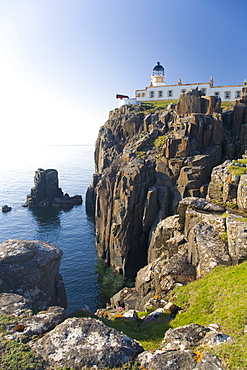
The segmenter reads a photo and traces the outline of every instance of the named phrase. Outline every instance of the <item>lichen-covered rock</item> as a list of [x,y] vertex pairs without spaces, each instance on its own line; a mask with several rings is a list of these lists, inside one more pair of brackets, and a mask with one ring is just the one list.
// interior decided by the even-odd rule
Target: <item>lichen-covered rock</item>
[[183,326],[173,329],[169,329],[165,334],[164,339],[159,349],[166,350],[181,350],[188,349],[199,344],[202,339],[210,332],[210,328],[201,325],[195,324],[191,324],[189,325]]
[[247,226],[246,219],[240,214],[235,214],[229,213],[226,221],[227,231],[228,243],[229,253],[231,256],[233,264],[237,264],[247,259]]
[[31,241],[14,239],[8,240],[0,244],[0,288],[6,292],[13,292],[22,295],[31,301],[32,305],[41,309],[45,309],[53,305],[58,305],[67,308],[66,294],[61,275],[59,273],[59,268],[62,255],[62,251],[55,246],[49,243],[41,241]]
[[13,324],[9,324],[4,328],[8,333],[16,338],[18,338],[24,335],[30,339],[34,335],[41,335],[53,329],[57,325],[66,319],[67,315],[65,309],[59,307],[53,306],[55,307],[51,307],[46,311],[42,311],[35,315],[28,317],[21,318]]
[[27,314],[27,310],[31,310],[31,302],[24,297],[20,295],[13,293],[1,293],[0,296],[0,313],[3,314],[8,315],[19,316],[25,314]]
[[219,265],[231,265],[232,263],[231,258],[229,254],[227,246],[225,242],[220,236],[218,232],[210,225],[204,222],[200,222],[194,226],[191,230],[189,235],[188,250],[188,260],[192,265],[196,267],[196,277],[200,278],[204,276],[209,273],[212,269]]
[[181,227],[179,223],[179,215],[175,215],[166,218],[158,223],[157,226],[153,232],[151,238],[149,245],[148,254],[148,263],[150,263],[156,259],[161,256],[162,253],[167,252],[167,260],[174,254],[178,252],[179,246],[185,242],[184,235],[180,232]]
[[101,322],[97,320],[89,318],[72,318],[66,320],[50,332],[45,334],[42,338],[31,344],[31,347],[35,350],[51,365],[55,366],[73,368],[78,370],[85,366],[98,369],[106,367],[120,367],[126,362],[131,361],[135,356],[143,351],[143,348],[135,341],[111,328],[107,327]]
[[187,239],[188,237],[191,229],[197,224],[201,222],[205,222],[209,225],[213,226],[214,229],[220,233],[225,233],[226,231],[226,219],[225,214],[222,214],[218,212],[217,213],[213,212],[208,212],[197,210],[198,209],[187,208],[185,218],[184,234]]
[[182,229],[183,231],[185,224],[186,212],[187,208],[204,211],[205,212],[223,213],[225,211],[225,207],[222,206],[217,204],[212,203],[209,201],[205,199],[196,197],[186,197],[180,201],[178,206],[179,222]]
[[242,175],[239,182],[237,192],[237,204],[239,209],[246,213],[247,213],[247,175]]
[[152,352],[148,351],[142,352],[138,357],[138,361],[142,367],[148,370],[212,370],[224,370],[224,369],[219,358],[214,355],[210,353],[198,353],[196,350],[195,352],[190,350],[164,351],[157,350]]
[[213,200],[221,202],[236,202],[237,196],[237,190],[240,177],[236,175],[231,174],[231,173],[228,169],[232,163],[231,159],[224,162],[224,163],[213,168],[211,176],[211,180],[208,186],[207,199],[209,200]]

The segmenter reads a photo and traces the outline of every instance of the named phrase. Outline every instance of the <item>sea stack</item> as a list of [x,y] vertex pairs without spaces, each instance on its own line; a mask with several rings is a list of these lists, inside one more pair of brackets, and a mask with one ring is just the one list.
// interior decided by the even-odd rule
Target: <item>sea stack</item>
[[73,206],[82,204],[82,195],[76,195],[71,197],[67,194],[64,195],[62,190],[63,189],[59,188],[58,173],[56,169],[49,169],[45,170],[43,169],[39,169],[35,171],[34,182],[34,186],[31,190],[31,193],[27,197],[25,205],[30,209],[38,207],[55,207],[65,209],[69,209],[73,208]]

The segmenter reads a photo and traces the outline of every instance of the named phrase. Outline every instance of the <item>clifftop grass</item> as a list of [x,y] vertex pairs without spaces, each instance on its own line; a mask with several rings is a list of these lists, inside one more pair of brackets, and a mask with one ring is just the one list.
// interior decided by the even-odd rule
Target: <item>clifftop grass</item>
[[247,369],[247,333],[244,333],[244,329],[247,322],[247,286],[246,282],[247,274],[247,261],[237,266],[231,267],[220,266],[216,268],[209,274],[202,279],[191,283],[186,286],[175,290],[172,294],[172,301],[184,309],[185,311],[177,316],[171,323],[172,328],[193,323],[204,325],[208,325],[214,323],[218,324],[223,332],[235,338],[234,344],[224,344],[209,350],[220,357],[227,369],[242,370]]

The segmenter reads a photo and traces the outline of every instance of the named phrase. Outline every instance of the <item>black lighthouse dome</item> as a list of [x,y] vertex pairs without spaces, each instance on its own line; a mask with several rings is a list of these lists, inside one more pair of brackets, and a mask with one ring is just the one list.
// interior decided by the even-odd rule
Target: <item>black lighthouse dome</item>
[[153,69],[153,71],[156,71],[159,72],[157,71],[162,72],[160,71],[164,72],[164,67],[159,63],[161,62],[157,62],[157,64]]

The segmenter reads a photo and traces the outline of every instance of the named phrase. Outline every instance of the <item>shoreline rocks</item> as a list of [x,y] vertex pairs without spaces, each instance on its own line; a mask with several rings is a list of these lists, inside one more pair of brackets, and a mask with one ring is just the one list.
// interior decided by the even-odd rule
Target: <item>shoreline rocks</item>
[[13,239],[4,242],[0,244],[0,289],[6,292],[11,292],[20,294],[27,298],[35,308],[44,309],[53,305],[58,305],[67,309],[67,301],[66,294],[62,277],[59,273],[60,262],[63,254],[59,248],[49,243],[41,241],[32,241]]

